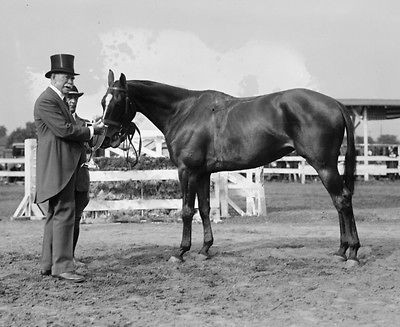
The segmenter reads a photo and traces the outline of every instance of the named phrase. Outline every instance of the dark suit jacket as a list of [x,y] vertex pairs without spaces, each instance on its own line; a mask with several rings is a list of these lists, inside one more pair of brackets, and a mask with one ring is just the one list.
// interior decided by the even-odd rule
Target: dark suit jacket
[[35,124],[37,129],[38,139],[36,178],[36,197],[35,202],[40,203],[45,201],[57,194],[62,190],[71,178],[74,172],[77,168],[85,159],[82,155],[84,146],[84,142],[90,140],[90,132],[89,128],[76,124],[67,106],[49,86],[39,97],[35,102],[34,111]]
[[[80,192],[88,192],[90,187],[90,180],[89,169],[87,165],[84,165],[80,164],[80,167],[77,174],[76,181],[75,189]],[[76,114],[75,115],[76,124],[85,127],[89,121],[80,117]],[[82,151],[82,156],[85,160],[83,161],[86,162],[87,154],[87,153],[90,149],[89,143],[85,142]]]

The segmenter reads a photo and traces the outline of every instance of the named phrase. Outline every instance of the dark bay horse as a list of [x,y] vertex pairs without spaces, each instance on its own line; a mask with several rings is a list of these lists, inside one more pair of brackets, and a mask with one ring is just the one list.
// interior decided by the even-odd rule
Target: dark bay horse
[[[192,220],[196,194],[204,230],[204,241],[200,254],[207,256],[209,249],[213,243],[213,235],[209,217],[210,209],[210,174],[214,172],[246,169],[261,166],[276,160],[295,150],[317,171],[322,182],[329,193],[339,216],[340,234],[340,248],[335,254],[351,263],[357,263],[357,252],[360,246],[353,213],[352,198],[354,187],[355,156],[354,129],[350,116],[343,105],[334,99],[319,93],[305,89],[295,89],[271,94],[245,98],[238,98],[213,90],[195,91],[171,86],[155,82],[134,80],[127,81],[125,75],[121,73],[120,80],[114,81],[114,73],[110,70],[108,78],[108,89],[102,100],[104,122],[108,127],[102,147],[117,147],[121,142],[122,136],[137,112],[141,112],[164,134],[172,162],[177,166],[183,199],[182,213],[183,233],[179,253],[174,257],[183,261],[183,255],[191,248]],[[343,177],[339,174],[337,167],[339,153],[345,130],[347,134],[347,151],[345,157],[345,171]]]

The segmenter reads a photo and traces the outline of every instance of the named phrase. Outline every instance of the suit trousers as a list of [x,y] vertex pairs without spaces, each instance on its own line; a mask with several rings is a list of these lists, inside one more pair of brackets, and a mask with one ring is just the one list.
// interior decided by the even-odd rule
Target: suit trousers
[[66,272],[70,272],[74,271],[73,254],[73,239],[75,216],[75,192],[76,170],[67,185],[56,195],[49,199],[49,205],[44,230],[41,264],[43,270],[51,270],[53,275],[57,275]]
[[89,202],[89,192],[87,191],[77,191],[76,189],[75,194],[75,220],[74,224],[73,245],[73,254],[75,257],[75,251],[80,232],[80,224],[81,218],[83,211]]

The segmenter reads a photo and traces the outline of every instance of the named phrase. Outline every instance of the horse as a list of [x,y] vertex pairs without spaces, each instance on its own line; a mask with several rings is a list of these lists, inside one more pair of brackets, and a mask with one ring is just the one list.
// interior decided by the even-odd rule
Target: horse
[[[126,137],[126,132],[137,112],[143,113],[164,135],[171,161],[177,166],[182,195],[182,211],[183,231],[179,251],[170,258],[181,262],[185,253],[191,249],[192,221],[196,194],[198,199],[198,207],[203,226],[204,238],[200,254],[209,259],[209,250],[214,241],[210,219],[210,175],[215,172],[248,169],[268,164],[294,151],[303,157],[317,172],[324,186],[330,195],[339,217],[340,235],[340,245],[334,257],[351,265],[358,265],[357,253],[360,246],[352,205],[352,197],[354,192],[356,157],[354,141],[354,127],[350,116],[343,104],[330,97],[308,89],[294,89],[263,95],[242,98],[234,97],[224,93],[212,90],[191,90],[151,81],[139,80],[127,80],[123,72],[118,80],[114,81],[114,73],[110,69],[108,77],[108,88],[102,100],[104,124],[108,127],[101,147],[118,147]],[[338,158],[345,131],[348,135],[343,177],[338,172]]]

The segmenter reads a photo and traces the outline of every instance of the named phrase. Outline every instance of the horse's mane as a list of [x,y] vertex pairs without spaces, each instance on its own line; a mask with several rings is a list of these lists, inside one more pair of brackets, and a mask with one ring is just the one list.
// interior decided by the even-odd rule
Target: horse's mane
[[173,93],[184,96],[193,95],[199,95],[207,93],[216,97],[235,98],[230,95],[223,92],[209,89],[201,90],[195,90],[177,86],[175,86],[159,82],[152,81],[148,80],[127,80],[128,85],[135,87],[140,87],[142,86],[156,89],[162,92]]

